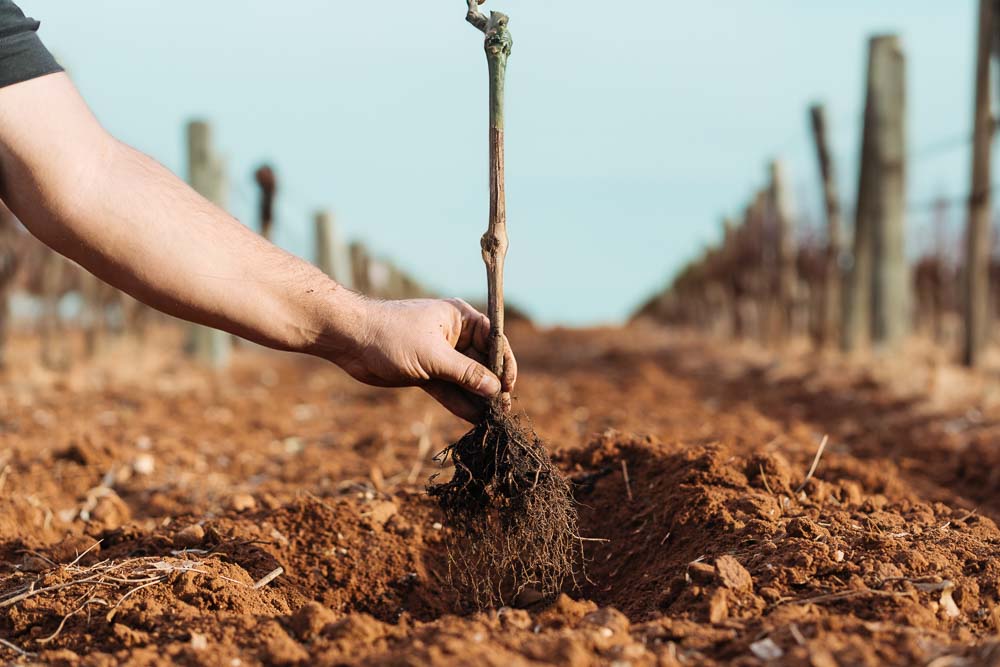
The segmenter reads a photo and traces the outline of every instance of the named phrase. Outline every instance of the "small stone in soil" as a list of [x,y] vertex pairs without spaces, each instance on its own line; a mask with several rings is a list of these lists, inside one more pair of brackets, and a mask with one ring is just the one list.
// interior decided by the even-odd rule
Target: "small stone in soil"
[[715,565],[716,571],[722,584],[728,588],[738,592],[748,592],[752,591],[753,583],[752,577],[749,573],[733,556],[728,555],[724,555],[716,560]]
[[725,620],[729,615],[728,598],[727,590],[719,588],[715,591],[712,596],[709,603],[709,621],[713,624],[718,624]]
[[366,510],[363,515],[371,524],[375,525],[384,526],[388,520],[394,516],[398,510],[396,505],[390,501],[379,500],[371,503]]
[[256,507],[256,501],[252,495],[245,493],[238,493],[230,497],[228,503],[229,508],[237,512],[249,511]]
[[152,454],[144,453],[138,455],[133,462],[132,467],[135,472],[140,475],[151,475],[155,470],[155,460]]
[[783,656],[783,651],[770,637],[754,642],[750,646],[751,651],[759,660],[775,660]]
[[205,532],[203,527],[198,524],[192,524],[179,532],[174,536],[173,541],[176,546],[183,548],[188,548],[200,545],[205,536]]
[[715,569],[711,564],[702,562],[695,562],[689,564],[687,568],[687,575],[690,581],[701,583],[711,583],[715,577]]

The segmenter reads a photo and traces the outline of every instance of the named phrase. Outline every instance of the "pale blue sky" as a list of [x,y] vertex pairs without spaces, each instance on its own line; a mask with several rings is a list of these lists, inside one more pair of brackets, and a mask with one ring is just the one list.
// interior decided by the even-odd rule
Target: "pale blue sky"
[[[718,232],[720,216],[739,210],[764,177],[766,160],[779,153],[789,161],[800,209],[817,218],[816,177],[805,112],[810,100],[827,101],[846,205],[853,196],[866,41],[872,32],[898,31],[908,57],[910,145],[914,151],[966,133],[970,125],[974,14],[973,0],[844,0],[836,2],[713,0],[709,2],[490,0],[487,5],[510,14],[514,46],[508,78],[507,179],[511,245],[507,266],[507,296],[545,323],[583,324],[619,320]],[[348,236],[360,238],[443,293],[481,299],[486,285],[477,241],[486,224],[486,75],[480,35],[464,22],[464,0],[413,3],[227,0],[95,0],[59,3],[21,0],[22,9],[42,21],[41,37],[65,63],[102,122],[115,134],[183,175],[183,124],[194,115],[214,121],[218,147],[228,160],[233,189],[230,209],[241,219],[253,221],[252,168],[264,159],[274,163],[280,178],[277,242],[309,258],[312,209],[329,205]],[[909,199],[922,202],[942,193],[960,197],[968,182],[966,149],[926,155],[912,164]],[[913,235],[925,232],[925,214],[911,217]]]

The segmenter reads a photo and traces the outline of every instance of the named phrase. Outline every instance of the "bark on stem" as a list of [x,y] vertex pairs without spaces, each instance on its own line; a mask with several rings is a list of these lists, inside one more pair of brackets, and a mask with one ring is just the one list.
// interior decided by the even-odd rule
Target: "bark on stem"
[[482,256],[487,270],[488,294],[488,313],[491,323],[490,345],[488,363],[490,370],[500,377],[503,373],[504,344],[503,340],[504,324],[503,269],[508,245],[506,226],[504,169],[504,83],[507,60],[511,50],[512,40],[507,28],[508,16],[498,12],[492,12],[487,20],[477,9],[477,0],[468,0],[467,21],[485,33],[485,45],[489,74],[489,178],[490,204],[488,228],[481,239]]

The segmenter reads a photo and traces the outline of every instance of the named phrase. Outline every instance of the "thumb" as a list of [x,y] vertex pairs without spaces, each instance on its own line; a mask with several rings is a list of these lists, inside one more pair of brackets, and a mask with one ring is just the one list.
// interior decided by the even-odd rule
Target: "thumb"
[[497,395],[501,389],[501,384],[498,378],[488,369],[478,362],[450,347],[445,347],[438,356],[430,374],[435,379],[451,382],[458,385],[470,393],[487,398],[491,398]]

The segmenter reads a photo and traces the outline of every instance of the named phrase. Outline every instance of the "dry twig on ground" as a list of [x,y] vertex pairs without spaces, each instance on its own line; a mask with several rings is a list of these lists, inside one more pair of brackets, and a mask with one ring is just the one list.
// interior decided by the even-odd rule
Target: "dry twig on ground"
[[811,465],[805,478],[795,492],[797,494],[803,490],[808,482],[814,474],[818,466],[821,457],[828,441],[828,435],[824,435],[819,446]]

